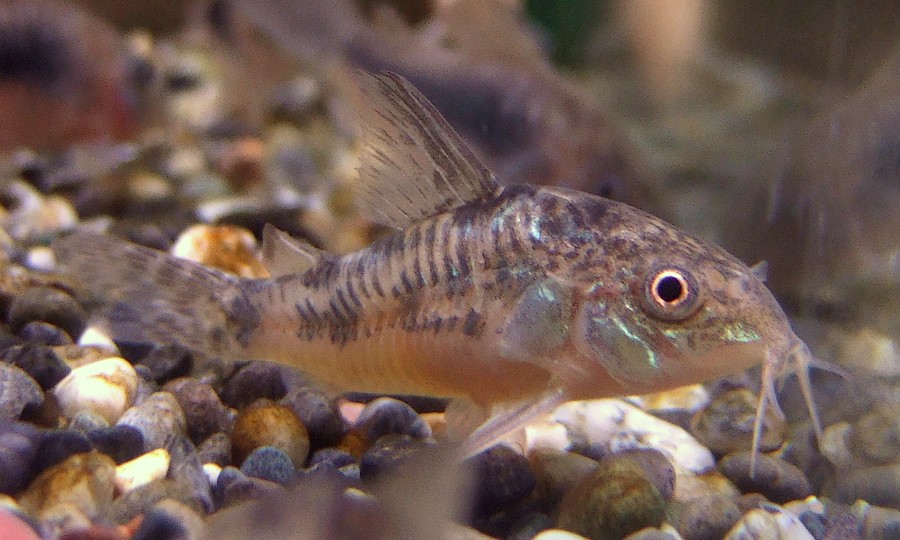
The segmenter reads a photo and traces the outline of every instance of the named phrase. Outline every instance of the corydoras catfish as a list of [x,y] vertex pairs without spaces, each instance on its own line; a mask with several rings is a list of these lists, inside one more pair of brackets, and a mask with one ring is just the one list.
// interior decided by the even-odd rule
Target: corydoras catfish
[[478,415],[483,422],[467,438],[465,450],[475,452],[565,401],[653,392],[728,375],[762,363],[764,383],[757,414],[756,439],[765,405],[774,402],[773,378],[796,367],[807,396],[809,351],[791,329],[782,309],[753,270],[717,246],[691,236],[653,216],[619,202],[561,187],[502,186],[422,94],[397,74],[359,75],[365,102],[359,190],[360,207],[377,222],[399,229],[364,249],[341,256],[321,251],[269,228],[264,239],[264,255],[273,279],[243,279],[105,235],[74,233],[53,244],[64,270],[106,301],[105,323],[114,338],[181,344],[223,359],[260,359],[291,365],[340,390],[452,397],[447,422]]

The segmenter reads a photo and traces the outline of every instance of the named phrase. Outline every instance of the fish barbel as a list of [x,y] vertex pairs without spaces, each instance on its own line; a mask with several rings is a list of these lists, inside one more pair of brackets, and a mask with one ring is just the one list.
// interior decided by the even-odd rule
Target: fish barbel
[[361,74],[363,149],[359,183],[360,207],[375,220],[399,230],[358,251],[341,256],[324,252],[267,227],[263,252],[272,279],[244,279],[105,235],[75,233],[58,240],[53,247],[64,269],[105,302],[104,323],[115,339],[177,343],[223,359],[262,359],[296,367],[338,390],[452,397],[447,421],[472,426],[466,448],[473,453],[565,401],[646,393],[717,378],[763,364],[763,384],[756,423],[755,450],[766,403],[776,404],[772,380],[795,367],[807,397],[809,352],[792,330],[784,313],[755,271],[714,244],[693,237],[655,217],[627,205],[571,189],[522,185],[503,187],[418,90],[396,74]]

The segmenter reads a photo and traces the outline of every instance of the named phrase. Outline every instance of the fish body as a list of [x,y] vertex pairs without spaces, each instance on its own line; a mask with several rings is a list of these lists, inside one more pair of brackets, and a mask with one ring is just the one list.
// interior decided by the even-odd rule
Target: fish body
[[501,186],[429,102],[399,75],[361,75],[363,99],[371,105],[361,118],[364,129],[360,190],[361,207],[377,220],[400,229],[362,250],[341,256],[323,252],[267,228],[263,253],[273,279],[243,279],[106,236],[77,233],[57,241],[53,247],[66,269],[106,301],[105,320],[114,337],[179,343],[227,359],[263,359],[294,366],[341,390],[445,396],[484,412],[475,447],[481,447],[562,401],[650,392],[724,376],[763,362],[767,396],[772,397],[770,380],[794,360],[803,361],[805,348],[790,328],[784,313],[754,271],[715,245],[693,237],[659,219],[627,205],[571,189],[528,186]]

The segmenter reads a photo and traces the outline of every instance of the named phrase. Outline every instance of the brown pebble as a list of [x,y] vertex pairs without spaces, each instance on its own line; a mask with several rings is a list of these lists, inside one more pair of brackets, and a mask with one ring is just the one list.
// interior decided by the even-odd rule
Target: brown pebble
[[255,449],[261,446],[272,446],[285,452],[290,458],[295,467],[299,469],[303,467],[309,452],[310,444],[306,428],[289,407],[275,404],[268,400],[260,400],[239,413],[235,421],[231,437],[234,456],[236,463],[240,463]]
[[[690,424],[692,434],[705,446],[715,453],[724,454],[741,450],[749,450],[752,445],[753,433],[758,397],[746,389],[737,389],[720,394],[711,402],[692,417]],[[785,422],[769,407],[763,421],[763,430],[760,443],[760,451],[770,451],[779,447],[784,439]]]

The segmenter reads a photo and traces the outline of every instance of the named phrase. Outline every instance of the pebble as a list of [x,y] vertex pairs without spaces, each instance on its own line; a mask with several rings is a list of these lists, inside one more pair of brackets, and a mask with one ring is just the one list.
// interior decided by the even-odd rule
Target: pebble
[[30,424],[0,420],[0,493],[15,494],[25,487],[34,475],[32,464],[37,454],[41,439],[41,433]]
[[715,463],[712,454],[693,437],[681,428],[659,419],[622,400],[616,399],[602,399],[567,403],[556,409],[551,416],[553,420],[568,427],[573,439],[584,446],[592,445],[602,447],[606,455],[629,449],[644,448],[659,450],[674,466],[696,473],[702,473],[713,468]]
[[471,469],[475,484],[473,496],[473,511],[480,515],[487,515],[515,504],[533,492],[537,485],[537,478],[527,458],[506,445],[496,445],[468,459],[467,464]]
[[18,420],[26,407],[37,407],[44,401],[44,394],[38,383],[19,367],[0,361],[0,420]]
[[19,502],[25,511],[43,520],[56,508],[64,505],[73,507],[91,520],[103,516],[113,501],[115,465],[111,458],[95,451],[75,455],[41,473],[20,495]]
[[287,389],[282,375],[285,368],[272,363],[264,362],[250,362],[231,376],[225,384],[220,393],[221,400],[228,405],[237,409],[242,409],[259,399],[265,398],[276,401],[285,396]]
[[206,474],[203,468],[203,464],[193,444],[187,436],[173,433],[166,441],[166,448],[171,456],[171,461],[167,478],[180,481],[189,486],[195,502],[200,505],[201,509],[206,512],[211,512],[213,508],[211,487],[207,480]]
[[560,504],[557,527],[573,531],[595,540],[618,539],[647,527],[659,527],[665,519],[666,500],[639,464],[627,456],[612,456],[601,462],[595,471],[575,485],[565,496]]
[[87,435],[93,446],[98,450],[111,457],[117,463],[123,463],[136,458],[144,452],[144,439],[141,431],[132,426],[124,425],[120,425],[89,431]]
[[121,495],[114,500],[110,508],[111,520],[119,524],[123,524],[146,512],[160,501],[167,499],[175,500],[188,506],[197,512],[204,512],[203,506],[197,499],[191,485],[179,480],[165,478],[156,480],[135,488]]
[[311,456],[309,460],[309,467],[324,467],[339,468],[356,462],[356,458],[350,453],[344,450],[338,448],[328,447],[315,451]]
[[215,390],[209,385],[193,378],[179,378],[169,382],[163,387],[163,391],[170,392],[178,402],[184,414],[187,428],[187,433],[195,443],[201,443],[214,433],[226,431],[230,428],[233,418],[232,414],[227,407],[223,404]]
[[232,454],[231,441],[229,435],[223,431],[212,435],[200,444],[197,450],[198,456],[202,463],[214,463],[223,467],[229,465],[232,461]]
[[755,475],[751,478],[750,471],[752,452],[744,451],[730,454],[724,457],[718,464],[719,471],[735,484],[744,493],[761,493],[773,502],[781,503],[804,498],[812,494],[812,488],[803,473],[797,467],[780,459],[761,454],[756,457],[756,464]]
[[72,430],[82,431],[86,433],[92,431],[110,428],[109,422],[103,417],[90,411],[80,411],[69,421],[68,428]]
[[240,470],[249,477],[259,478],[283,485],[291,483],[296,478],[296,470],[289,457],[283,450],[270,446],[262,446],[253,450],[242,463]]
[[194,261],[207,266],[228,272],[243,278],[266,278],[270,275],[255,254],[258,245],[251,231],[231,225],[214,225],[198,224],[188,228],[181,233],[169,251],[172,255]]
[[551,507],[555,506],[574,485],[592,473],[598,465],[597,461],[579,454],[547,449],[540,449],[529,453],[528,457],[536,476],[537,484],[541,499],[545,504]]
[[310,446],[307,430],[290,408],[266,400],[262,400],[256,404],[241,411],[235,420],[231,437],[233,453],[237,463],[242,463],[253,450],[262,446],[272,446],[280,449],[288,455],[296,468],[302,468],[308,455]]
[[[748,389],[736,389],[719,394],[711,402],[691,418],[691,433],[703,444],[712,451],[719,454],[725,454],[741,450],[749,450],[752,446],[752,441],[758,397]],[[764,452],[774,450],[783,443],[785,431],[785,423],[770,406],[764,418],[762,434],[760,440],[760,450]]]
[[429,424],[411,407],[405,403],[393,398],[385,397],[374,400],[365,406],[351,429],[371,445],[381,437],[389,434],[406,435],[419,440],[430,438],[432,434]]
[[38,452],[33,465],[36,471],[43,471],[64,461],[74,455],[91,451],[93,447],[87,435],[82,432],[73,430],[54,430],[45,432],[42,438]]
[[723,538],[727,540],[759,540],[770,539],[815,540],[796,515],[773,506],[768,506],[763,509],[754,509],[745,514],[728,532]]
[[171,344],[154,346],[138,363],[148,368],[152,379],[160,384],[189,374],[194,364],[193,353],[188,349],[178,345]]
[[44,389],[51,389],[63,379],[71,370],[53,350],[45,346],[24,344],[11,347],[3,351],[2,356],[4,360],[16,365],[27,373]]
[[865,328],[860,330],[855,334],[842,341],[841,346],[840,358],[843,366],[853,373],[863,372],[886,378],[900,376],[900,353],[894,340],[869,328]]
[[847,443],[852,453],[875,465],[885,465],[893,463],[900,463],[900,405],[882,404],[855,421],[852,425],[852,429],[848,434]]
[[118,465],[115,470],[114,484],[119,493],[125,493],[135,488],[165,477],[169,469],[171,458],[168,451],[162,448],[158,448],[132,460]]
[[547,529],[536,535],[532,540],[590,540],[582,536],[573,532],[560,529]]
[[861,518],[863,538],[867,540],[892,540],[900,537],[900,510],[892,508],[885,508],[871,505],[864,501],[857,501],[853,506],[853,512]]
[[144,451],[148,452],[154,449],[163,447],[171,434],[186,434],[186,421],[183,413],[174,396],[168,392],[155,392],[141,403],[127,410],[117,422],[117,426],[132,426],[142,433],[144,444]]
[[839,422],[829,426],[824,429],[822,440],[819,450],[823,456],[837,468],[842,470],[851,468],[853,466],[855,459],[850,449],[849,442],[849,435],[853,428],[849,422]]
[[81,411],[91,411],[103,417],[112,424],[116,422],[133,403],[137,389],[137,375],[133,367],[125,359],[115,357],[96,361],[74,369],[53,388],[53,392],[57,399],[62,412],[67,418],[71,418]]
[[[421,449],[424,443],[418,441],[407,435],[392,434],[381,437],[361,455],[358,469],[360,478],[367,480],[373,479],[386,474],[393,470],[401,463]],[[352,467],[356,464],[349,464],[341,468]],[[352,468],[347,470],[353,475]]]
[[339,442],[345,431],[345,423],[335,400],[331,399],[322,391],[312,387],[298,387],[290,390],[279,402],[293,411],[308,430],[311,446],[315,448],[322,448],[333,445]]
[[72,336],[79,336],[84,329],[87,314],[78,302],[68,294],[58,289],[49,287],[31,287],[16,296],[9,308],[7,315],[7,322],[14,331],[18,332],[20,328],[30,321],[41,321],[56,325]]
[[188,506],[171,499],[164,499],[155,505],[144,515],[140,525],[130,540],[200,540],[205,530],[203,519],[195,510]]
[[27,322],[16,334],[24,341],[29,344],[35,345],[56,346],[69,345],[73,343],[72,338],[62,329],[50,323],[39,321]]
[[849,472],[841,476],[839,481],[835,483],[832,496],[837,502],[852,503],[858,499],[866,501],[871,504],[891,508],[900,509],[900,464],[873,466]]
[[710,495],[683,502],[676,502],[671,505],[667,513],[667,517],[672,524],[684,538],[692,540],[717,540],[722,538],[742,516],[742,512],[729,496],[715,495]]

